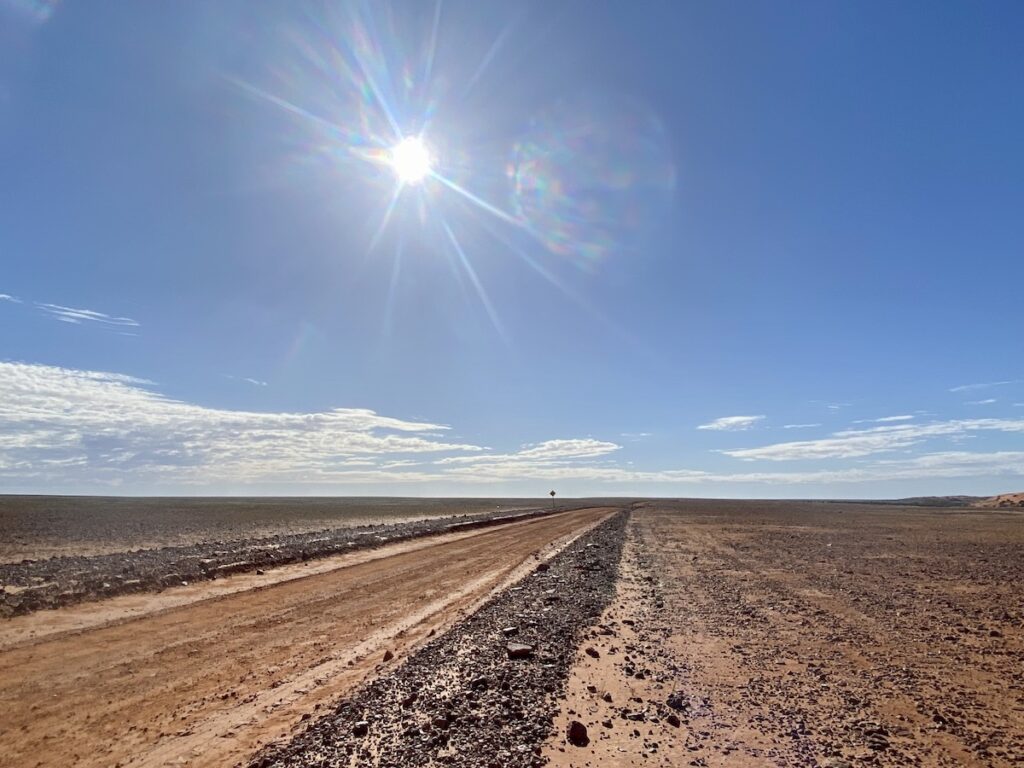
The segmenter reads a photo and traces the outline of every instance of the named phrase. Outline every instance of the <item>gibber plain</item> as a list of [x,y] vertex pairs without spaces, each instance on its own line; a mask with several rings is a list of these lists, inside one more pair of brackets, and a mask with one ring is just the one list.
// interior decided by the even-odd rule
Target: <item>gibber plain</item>
[[[918,499],[911,503],[630,499],[538,501],[450,500],[202,500],[208,527],[190,522],[187,542],[164,533],[165,520],[190,513],[188,500],[3,498],[4,523],[22,532],[0,566],[5,615],[0,621],[0,749],[11,766],[347,766],[351,765],[636,766],[1013,766],[1024,758],[1024,511],[1010,495],[1003,501]],[[110,532],[135,503],[138,519],[114,552]],[[40,556],[56,537],[68,542],[59,555]],[[95,530],[103,530],[103,552],[91,545]],[[82,514],[58,514],[74,505]]]

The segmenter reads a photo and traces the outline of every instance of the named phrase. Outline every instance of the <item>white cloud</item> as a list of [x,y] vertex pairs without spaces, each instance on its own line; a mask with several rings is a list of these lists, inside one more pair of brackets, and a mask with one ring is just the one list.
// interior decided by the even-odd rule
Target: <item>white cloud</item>
[[255,386],[264,387],[268,387],[268,382],[250,377],[242,377],[229,374],[224,374],[224,377],[231,380],[244,382]]
[[518,452],[507,454],[482,454],[471,456],[458,456],[439,459],[436,463],[440,465],[462,464],[515,465],[521,466],[528,465],[547,464],[569,460],[588,459],[601,457],[620,449],[619,444],[587,438],[585,439],[555,439],[536,444],[526,445]]
[[639,441],[647,438],[653,436],[653,433],[647,432],[638,432],[632,433],[628,432],[624,432],[620,434],[622,438],[633,441]]
[[1012,384],[1021,383],[1021,380],[1002,380],[1004,381],[999,381],[983,383],[978,383],[962,385],[950,388],[949,391],[954,393],[967,391],[971,391]]
[[705,424],[699,425],[696,429],[703,430],[726,431],[738,431],[750,429],[766,417],[763,415],[755,415],[753,416],[735,416],[721,417]]
[[394,478],[373,468],[378,458],[397,459],[406,454],[479,451],[479,446],[428,438],[423,434],[447,430],[447,426],[386,417],[366,409],[340,409],[311,413],[269,413],[212,409],[171,399],[149,389],[151,382],[123,375],[17,363],[0,364],[0,478],[51,477],[65,481],[74,477],[102,482],[124,477],[155,483],[166,477],[178,482],[211,483],[219,481],[252,482],[271,480],[317,482],[327,478],[343,481],[357,466],[360,478]]
[[242,380],[246,382],[255,386],[264,387],[268,386],[268,382],[247,377],[245,376]]
[[958,452],[938,452],[926,454],[908,460],[879,461],[869,466],[840,469],[803,472],[716,474],[707,478],[717,482],[739,482],[781,484],[873,483],[882,481],[995,476],[1024,476],[1024,451],[1003,451],[986,453]]
[[788,424],[783,426],[784,429],[799,429],[814,428],[822,426],[820,423],[807,423],[803,424]]
[[49,314],[60,321],[72,324],[91,323],[112,327],[139,327],[139,322],[131,318],[113,316],[93,310],[75,308],[46,303],[36,302],[35,306],[44,312]]
[[992,398],[980,400],[974,401],[968,401],[964,404],[969,405],[987,405],[996,403],[998,399]]
[[22,303],[22,301],[18,298],[8,294],[0,293],[0,301],[5,301],[15,303]]
[[[969,452],[960,450],[928,453],[911,458],[896,457],[813,471],[727,472],[685,468],[635,469],[630,462],[613,460],[622,446],[594,438],[556,439],[525,445],[513,452],[499,453],[451,438],[447,425],[387,417],[366,409],[339,409],[310,413],[269,413],[208,408],[165,397],[147,380],[124,375],[0,361],[0,485],[29,484],[40,489],[128,484],[149,490],[164,487],[302,489],[333,486],[389,487],[444,482],[449,487],[511,482],[528,483],[570,481],[622,489],[628,485],[816,485],[959,477],[1024,477],[1024,451]],[[1024,420],[974,419],[923,424],[899,424],[838,432],[822,440],[793,442],[729,453],[740,458],[846,458],[902,449],[935,436],[961,440],[986,430],[1024,433]]]
[[854,420],[853,423],[885,423],[905,421],[913,420],[916,416],[912,415],[896,415],[894,416],[890,416],[873,419],[868,419]]
[[597,460],[621,449],[614,443],[587,438],[583,439],[557,439],[523,447],[520,451],[509,454],[486,454],[442,458],[434,463],[443,467],[443,475],[470,483],[516,480],[553,480],[576,479],[603,481],[614,481],[621,476],[628,479],[633,473]]
[[465,466],[447,471],[466,483],[489,483],[515,480],[578,481],[613,484],[656,484],[713,485],[717,484],[780,485],[822,485],[875,483],[889,481],[976,477],[1024,477],[1024,452],[1003,451],[989,453],[939,452],[899,461],[879,461],[871,465],[848,468],[795,472],[716,472],[682,469],[645,471],[604,464],[518,465],[513,464]]
[[854,458],[911,447],[933,437],[960,437],[971,432],[986,430],[1008,432],[1024,432],[1024,420],[972,419],[921,424],[903,424],[837,432],[830,437],[817,440],[779,443],[760,447],[722,451],[727,455],[747,460],[760,459],[778,461],[803,459]]

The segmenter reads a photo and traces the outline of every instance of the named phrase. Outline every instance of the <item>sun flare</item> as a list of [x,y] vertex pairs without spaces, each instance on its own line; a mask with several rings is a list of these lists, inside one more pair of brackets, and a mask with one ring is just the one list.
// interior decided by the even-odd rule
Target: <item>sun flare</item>
[[391,150],[389,160],[390,165],[400,182],[407,185],[414,185],[420,183],[430,174],[432,167],[432,157],[427,147],[420,137],[406,137]]

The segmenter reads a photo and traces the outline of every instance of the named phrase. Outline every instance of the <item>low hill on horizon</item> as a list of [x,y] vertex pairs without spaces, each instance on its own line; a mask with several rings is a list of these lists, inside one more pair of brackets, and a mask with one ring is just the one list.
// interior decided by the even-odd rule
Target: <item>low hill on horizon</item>
[[1024,508],[1024,491],[1014,493],[1005,493],[989,497],[965,495],[935,496],[907,497],[886,502],[887,503],[914,506],[943,507],[1000,508]]

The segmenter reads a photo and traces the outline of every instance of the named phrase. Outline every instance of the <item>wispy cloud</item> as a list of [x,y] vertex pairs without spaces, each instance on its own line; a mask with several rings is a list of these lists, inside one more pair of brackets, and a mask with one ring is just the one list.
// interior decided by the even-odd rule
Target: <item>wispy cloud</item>
[[960,437],[976,431],[1024,432],[1024,420],[972,419],[929,423],[920,425],[906,424],[836,432],[832,436],[817,440],[778,443],[760,447],[722,451],[727,455],[739,459],[782,461],[803,459],[854,458],[912,447],[932,437]]
[[312,413],[267,413],[208,408],[171,399],[153,391],[151,382],[123,375],[17,363],[0,364],[0,478],[83,479],[100,482],[128,478],[158,483],[164,477],[187,483],[285,481],[317,482],[329,478],[343,483],[350,475],[382,477],[374,466],[379,459],[397,460],[406,454],[479,452],[479,446],[424,437],[425,433],[447,432],[448,426],[387,417],[365,409],[342,408]]
[[75,324],[90,323],[113,327],[139,327],[140,323],[132,318],[114,316],[93,310],[75,308],[46,303],[34,302],[37,308],[63,322]]
[[763,415],[754,415],[752,416],[730,416],[717,418],[710,422],[705,424],[699,425],[696,429],[703,430],[726,431],[740,431],[750,429],[766,417]]
[[907,421],[912,420],[916,417],[913,415],[893,415],[895,416],[890,416],[872,419],[867,419],[855,420],[852,422],[856,424],[865,423],[885,423]]
[[715,472],[687,469],[674,469],[647,471],[603,463],[559,463],[518,465],[512,462],[492,464],[482,463],[445,470],[448,475],[457,475],[460,481],[468,483],[488,483],[518,480],[543,481],[582,481],[615,485],[665,484],[690,486],[727,484],[732,485],[827,486],[843,484],[868,484],[888,481],[978,477],[1024,477],[1024,451],[1003,451],[984,453],[958,452],[936,452],[905,460],[876,462],[870,465],[847,468],[784,472]]
[[[617,489],[655,485],[808,485],[861,484],[890,480],[971,477],[1024,477],[1024,451],[936,451],[909,458],[882,458],[812,471],[712,471],[682,467],[643,469],[616,459],[623,447],[615,443],[590,437],[545,440],[502,453],[451,437],[447,425],[389,417],[366,409],[342,408],[309,413],[259,412],[209,408],[165,397],[151,381],[126,375],[0,361],[0,487],[28,483],[40,488],[140,484],[147,488],[175,487],[292,488],[369,486],[386,488],[401,484],[449,484],[580,482]],[[728,453],[739,458],[847,458],[901,449],[935,437],[963,440],[985,430],[1024,433],[1024,420],[975,419],[921,424],[899,424],[838,432],[823,440],[792,442]]]
[[586,438],[584,439],[555,439],[524,446],[516,453],[496,454],[483,454],[471,456],[461,456],[444,458],[437,461],[438,465],[465,464],[481,465],[512,464],[522,465],[544,464],[572,459],[591,459],[604,456],[622,448],[615,443]]
[[225,378],[232,380],[244,382],[259,387],[268,387],[268,382],[253,378],[236,376],[229,374],[224,374]]
[[953,393],[978,390],[1007,385],[1021,383],[1021,380],[1003,380],[993,382],[966,384],[950,388],[949,391]]
[[996,403],[998,399],[992,398],[985,399],[974,401],[968,401],[964,404],[969,405],[987,405]]
[[823,426],[819,423],[806,423],[802,424],[788,424],[783,426],[784,429],[803,429],[820,427]]
[[653,433],[647,432],[624,432],[619,435],[624,439],[632,441],[640,441],[652,436]]
[[0,293],[0,301],[4,301],[14,303],[22,303],[21,299],[14,296],[8,294]]

